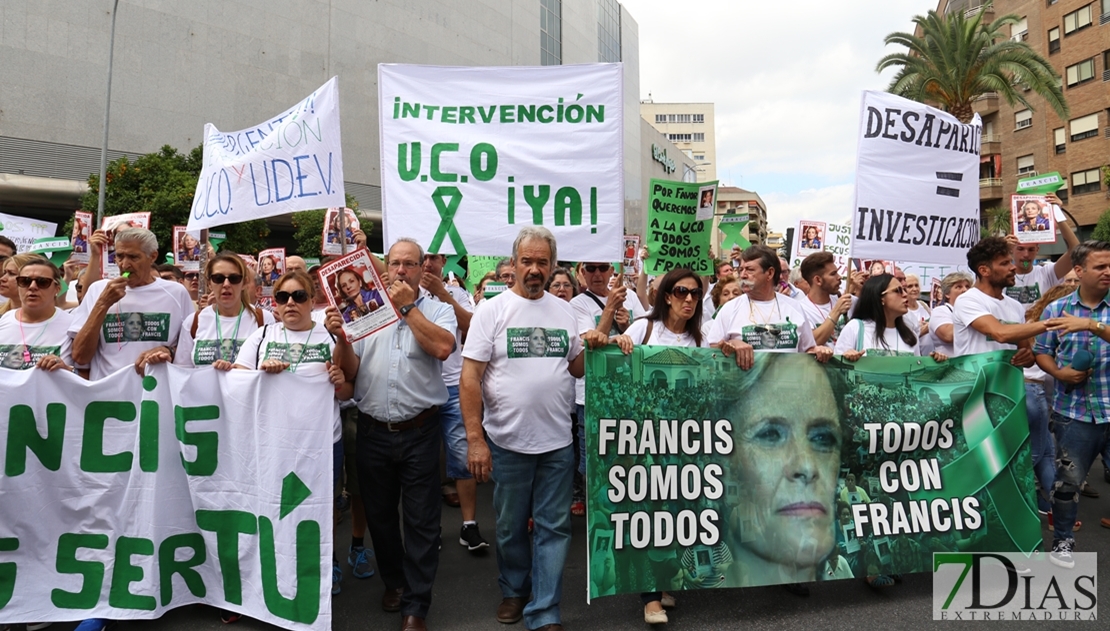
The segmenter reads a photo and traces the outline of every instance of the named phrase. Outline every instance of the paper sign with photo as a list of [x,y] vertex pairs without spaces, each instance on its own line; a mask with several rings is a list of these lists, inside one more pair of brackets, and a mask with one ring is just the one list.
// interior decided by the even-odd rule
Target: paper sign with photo
[[173,226],[173,254],[175,264],[186,272],[199,272],[201,252],[201,244],[197,234],[187,232],[185,226]]
[[895,265],[894,261],[858,259],[860,258],[852,258],[851,261],[853,271],[862,271],[867,272],[869,276],[875,276],[883,274],[893,274]]
[[1056,239],[1056,227],[1052,204],[1047,201],[1044,195],[1011,195],[1011,215],[1013,231],[1020,243],[1054,243]]
[[373,266],[370,253],[365,249],[359,250],[321,266],[317,272],[320,284],[330,304],[339,310],[344,322],[343,328],[350,342],[361,339],[396,322],[399,318],[382,281]]
[[101,228],[105,233],[108,242],[102,260],[102,277],[107,278],[114,278],[120,275],[119,269],[115,261],[115,253],[114,240],[116,232],[123,229],[137,227],[149,229],[150,223],[150,212],[145,212],[116,215],[103,218]]
[[637,235],[625,235],[624,238],[622,252],[622,272],[625,277],[625,282],[628,283],[628,278],[632,279],[633,285],[640,269],[639,251],[640,237]]
[[942,305],[946,302],[945,298],[942,292],[941,281],[936,278],[931,279],[930,298],[930,310]]
[[279,277],[285,273],[286,267],[285,259],[286,257],[285,248],[271,248],[259,252],[258,263],[257,269],[262,281],[262,285],[263,295],[269,297],[273,295],[274,288],[272,287]]
[[826,223],[818,221],[800,221],[796,229],[797,235],[797,250],[802,257],[815,252],[819,252],[825,250],[826,238]]
[[70,242],[73,249],[70,259],[79,262],[88,263],[90,256],[89,248],[92,231],[93,214],[90,212],[76,211],[74,221]]
[[698,205],[695,217],[698,220],[702,220],[711,219],[714,215],[716,192],[716,184],[705,186],[698,188]]
[[[360,229],[360,224],[353,210],[346,208],[328,208],[326,212],[322,237],[322,254],[326,256],[343,254],[341,241],[346,240],[346,252],[353,252],[357,247],[354,238],[354,233]],[[340,210],[344,211],[345,218],[342,232],[340,228]]]

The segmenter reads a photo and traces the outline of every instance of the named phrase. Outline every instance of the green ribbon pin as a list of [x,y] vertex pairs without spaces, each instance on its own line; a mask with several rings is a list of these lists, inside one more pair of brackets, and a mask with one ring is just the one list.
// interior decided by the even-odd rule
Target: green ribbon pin
[[730,250],[735,246],[745,249],[751,246],[751,242],[742,235],[743,228],[750,222],[746,221],[727,222],[723,221],[719,223],[719,229],[724,235],[721,246],[722,250]]
[[445,237],[449,237],[457,255],[466,254],[465,247],[454,223],[454,218],[457,212],[463,196],[461,191],[456,186],[440,186],[435,189],[431,196],[440,215],[441,221],[428,249],[429,253],[438,253]]
[[[969,451],[941,469],[942,488],[910,493],[911,500],[930,500],[937,498],[968,497],[984,490],[997,510],[1002,526],[1019,551],[1028,553],[1037,550],[1042,543],[1039,518],[1032,503],[1031,493],[1024,492],[1010,465],[1029,437],[1028,423],[1024,398],[1023,371],[1007,363],[1011,354],[1005,354],[1004,360],[982,366],[963,410],[963,429]],[[1010,399],[1014,407],[995,425],[986,409],[986,393]]]

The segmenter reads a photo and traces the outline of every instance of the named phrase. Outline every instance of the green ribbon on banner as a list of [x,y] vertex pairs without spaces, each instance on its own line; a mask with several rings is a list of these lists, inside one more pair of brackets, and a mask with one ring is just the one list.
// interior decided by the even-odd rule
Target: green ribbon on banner
[[[942,488],[909,493],[913,500],[931,500],[935,498],[968,497],[985,490],[998,512],[1001,524],[1018,549],[1027,552],[1034,552],[1043,542],[1039,518],[1028,497],[1022,491],[1009,465],[1029,438],[1028,422],[1025,405],[1023,371],[1007,363],[1011,354],[1004,354],[1005,360],[988,364],[980,368],[976,381],[963,410],[963,429],[969,451],[941,469]],[[1014,407],[995,425],[988,412],[985,397],[987,393],[1009,399],[1008,393],[1022,393],[1017,400],[1010,399]]]
[[739,246],[742,250],[752,246],[749,240],[742,235],[743,228],[750,222],[746,221],[729,222],[721,221],[718,225],[720,231],[725,235],[722,241],[721,250],[731,250],[733,246]]
[[447,256],[443,271],[445,275],[449,272],[453,272],[456,278],[462,280],[466,278],[466,270],[463,269],[460,263],[462,258],[466,255],[458,254]]
[[438,253],[445,237],[449,237],[454,248],[456,254],[467,254],[466,249],[454,223],[454,218],[457,212],[463,196],[461,191],[457,187],[451,186],[442,186],[436,188],[431,196],[440,215],[441,221],[433,238],[428,248],[428,253]]

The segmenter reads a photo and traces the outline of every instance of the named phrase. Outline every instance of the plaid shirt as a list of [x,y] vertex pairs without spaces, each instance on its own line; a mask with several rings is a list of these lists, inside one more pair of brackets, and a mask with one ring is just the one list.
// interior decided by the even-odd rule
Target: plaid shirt
[[[1087,349],[1093,356],[1092,373],[1086,381],[1073,389],[1071,393],[1066,392],[1067,384],[1056,381],[1053,402],[1055,412],[1068,418],[1097,423],[1110,423],[1110,344],[1100,339],[1093,333],[1086,331],[1064,335],[1050,331],[1037,336],[1033,351],[1038,355],[1048,355],[1053,357],[1058,367],[1070,366],[1076,350]],[[1043,313],[1042,320],[1067,315],[1091,319],[1110,326],[1110,293],[1106,296],[1092,309],[1082,304],[1077,291],[1050,304]]]

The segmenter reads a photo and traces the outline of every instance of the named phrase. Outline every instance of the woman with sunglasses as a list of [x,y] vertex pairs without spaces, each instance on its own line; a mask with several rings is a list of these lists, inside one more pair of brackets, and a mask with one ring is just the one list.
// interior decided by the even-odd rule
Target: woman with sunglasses
[[8,278],[17,289],[15,300],[17,307],[0,317],[0,367],[21,370],[25,370],[37,367],[48,371],[65,370],[76,372],[71,354],[72,341],[67,332],[72,320],[71,314],[56,307],[54,298],[58,291],[61,272],[53,263],[38,255],[18,255],[6,262],[21,261],[15,275]]
[[[885,273],[873,276],[864,283],[850,320],[843,328],[837,340],[835,353],[853,362],[864,356],[921,356],[921,347],[913,327],[904,322],[903,317],[909,310],[909,298],[902,282],[890,274]],[[934,352],[931,356],[939,362],[948,359],[944,354]]]
[[37,260],[48,260],[38,254],[24,253],[5,258],[0,265],[0,296],[8,300],[0,308],[0,315],[19,308],[21,303],[16,279],[21,267],[29,262]]
[[[274,284],[274,299],[277,322],[260,327],[244,341],[233,367],[237,369],[261,370],[270,374],[290,373],[309,376],[327,374],[333,386],[335,402],[351,399],[354,392],[354,383],[346,380],[340,367],[332,363],[335,340],[322,324],[313,319],[312,312],[315,293],[314,283],[305,271],[295,270],[283,274]],[[343,454],[341,422],[338,404],[332,406],[330,413],[333,431],[333,499],[338,496],[343,468]],[[339,593],[342,574],[333,550],[332,594]],[[339,542],[333,531],[333,541]]]
[[245,286],[249,271],[240,257],[232,253],[222,252],[207,262],[205,272],[210,291],[208,302],[210,306],[198,311],[184,321],[174,364],[191,367],[210,365],[219,370],[230,370],[238,355],[238,351],[244,340],[261,327],[276,322],[272,314],[251,305]]

